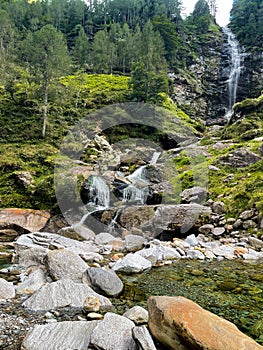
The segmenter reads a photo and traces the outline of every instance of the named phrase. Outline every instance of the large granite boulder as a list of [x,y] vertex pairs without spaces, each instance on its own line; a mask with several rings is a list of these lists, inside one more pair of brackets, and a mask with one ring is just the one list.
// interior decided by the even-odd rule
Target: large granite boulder
[[38,231],[44,227],[50,217],[50,213],[47,211],[28,209],[21,209],[12,208],[8,209],[4,209],[0,210],[0,223],[12,223],[17,225],[31,232]]
[[81,281],[83,273],[85,272],[88,266],[81,257],[77,254],[68,249],[60,249],[54,250],[49,252],[46,257],[46,263],[47,269],[49,273],[53,280],[58,280],[62,278],[69,278],[75,281]]
[[94,291],[88,286],[84,284],[75,282],[70,279],[65,278],[55,282],[48,283],[43,286],[23,303],[23,306],[31,310],[36,311],[46,311],[68,306],[78,308],[82,308],[86,299],[90,296],[98,298],[100,305],[101,310],[108,310],[112,308],[112,305],[109,299],[98,294]]
[[90,342],[90,337],[91,333],[97,325],[98,321],[63,321],[65,322],[54,323],[42,325],[35,325],[33,329],[29,331],[23,341],[21,349],[24,350],[67,350],[72,349],[85,350],[89,348]]
[[61,248],[67,248],[72,251],[79,255],[87,253],[94,252],[98,253],[99,249],[93,242],[87,241],[82,241],[82,242],[55,234],[44,232],[36,232],[20,236],[15,243],[15,248],[17,253],[18,259],[23,251],[32,248],[52,249],[53,250]]
[[99,268],[89,267],[87,270],[87,276],[90,284],[93,289],[99,293],[102,294],[112,297],[115,297],[119,295],[122,291],[124,286],[121,280],[113,270],[111,270],[103,268]]
[[192,301],[182,297],[172,297],[161,296],[157,297],[152,297],[148,300],[149,320],[149,328],[154,337],[161,342],[171,350],[186,350],[190,349],[201,350],[223,350],[227,349],[236,350],[263,350],[263,347],[258,344],[253,340],[244,334],[233,324],[228,321],[223,319],[204,309]]
[[[119,227],[128,230],[134,229],[134,227],[139,228],[146,233],[147,231],[147,236],[155,237],[164,231],[178,231],[184,234],[189,231],[193,227],[199,227],[206,223],[208,223],[211,216],[211,208],[194,203],[189,204],[169,205],[164,204],[160,205],[137,205],[124,207],[115,210],[111,208],[107,210],[99,211],[93,214],[97,220],[107,225],[116,217],[117,210],[119,211],[117,222]],[[96,227],[91,229],[96,230]]]
[[96,349],[107,350],[139,350],[133,338],[132,334],[132,330],[136,325],[130,320],[122,316],[112,313],[107,313],[105,316],[103,321],[99,322],[94,330],[91,335],[91,343]]

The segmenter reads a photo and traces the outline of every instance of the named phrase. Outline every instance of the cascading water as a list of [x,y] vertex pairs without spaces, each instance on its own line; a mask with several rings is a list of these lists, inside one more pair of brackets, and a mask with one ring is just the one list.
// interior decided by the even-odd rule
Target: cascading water
[[[154,152],[151,161],[146,165],[140,167],[136,170],[130,175],[126,177],[126,181],[130,183],[123,191],[123,202],[127,204],[128,203],[134,203],[145,204],[146,201],[149,194],[149,187],[151,183],[147,178],[147,167],[150,165],[155,166],[161,153],[162,152]],[[79,223],[80,225],[84,224],[89,216],[95,212],[101,210],[108,209],[110,206],[110,189],[103,177],[99,176],[91,176],[88,180],[85,187],[89,194],[89,200],[86,206],[88,213],[83,216]],[[108,226],[107,231],[111,233],[114,233],[118,217],[120,213],[120,209],[118,209],[115,216],[111,222]]]
[[110,190],[108,185],[104,179],[100,176],[95,176],[95,175],[91,177],[90,177],[88,186],[87,187],[89,191],[89,197],[90,199],[86,206],[88,210],[88,213],[83,216],[79,224],[83,224],[89,215],[94,212],[98,210],[101,210],[109,208],[110,204]]
[[[123,194],[123,201],[127,203],[127,202],[144,204],[146,201],[149,194],[149,187],[150,183],[149,182],[146,178],[148,165],[144,165],[136,170],[133,174],[132,174],[125,178],[132,183],[124,189]],[[150,162],[149,161],[149,165],[156,165],[156,163],[161,153],[159,152],[154,152],[154,153]]]
[[229,77],[227,81],[228,87],[228,103],[227,110],[225,115],[225,119],[228,120],[233,112],[232,108],[236,101],[238,85],[241,71],[242,56],[240,47],[238,42],[235,36],[232,32],[228,27],[224,27],[223,30],[224,33],[227,37],[230,58]]

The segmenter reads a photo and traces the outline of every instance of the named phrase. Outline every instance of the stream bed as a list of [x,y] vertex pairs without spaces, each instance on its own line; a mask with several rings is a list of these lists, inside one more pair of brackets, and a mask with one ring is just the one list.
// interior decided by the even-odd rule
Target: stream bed
[[239,329],[253,338],[261,344],[263,344],[263,262],[258,262],[237,260],[233,261],[226,260],[218,262],[205,262],[184,260],[176,262],[173,265],[155,268],[148,272],[137,275],[122,275],[120,276],[125,284],[124,292],[120,299],[115,299],[114,304],[120,312],[134,305],[140,305],[146,308],[146,301],[150,295],[184,296],[196,302],[201,306],[210,311],[234,323]]

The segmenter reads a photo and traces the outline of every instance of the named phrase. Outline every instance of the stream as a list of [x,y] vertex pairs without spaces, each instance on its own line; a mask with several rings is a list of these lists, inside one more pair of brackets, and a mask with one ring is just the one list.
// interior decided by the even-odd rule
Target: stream
[[262,263],[256,262],[233,261],[226,260],[214,262],[203,262],[192,260],[179,261],[169,266],[155,268],[148,272],[137,275],[122,275],[120,276],[125,284],[125,289],[123,294],[120,299],[115,299],[114,302],[118,310],[121,311],[134,305],[146,306],[146,301],[150,295],[184,296],[196,302],[206,309],[232,322],[242,331],[263,345],[263,267]]

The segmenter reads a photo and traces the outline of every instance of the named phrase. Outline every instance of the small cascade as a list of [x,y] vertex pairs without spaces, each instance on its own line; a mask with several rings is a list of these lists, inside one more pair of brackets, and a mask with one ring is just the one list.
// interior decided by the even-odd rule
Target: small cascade
[[232,108],[236,101],[237,92],[239,80],[241,72],[241,68],[242,58],[241,50],[238,42],[235,36],[232,32],[228,27],[224,27],[223,30],[224,34],[227,36],[230,58],[229,77],[227,81],[228,87],[228,103],[227,110],[225,115],[225,119],[228,120],[232,113]]
[[94,175],[89,178],[88,182],[85,187],[88,190],[89,194],[89,201],[86,205],[86,209],[89,211],[82,218],[79,223],[80,225],[85,223],[86,219],[93,213],[99,210],[101,210],[109,208],[110,204],[110,191],[109,187],[103,177]]
[[[134,203],[145,204],[146,201],[149,194],[149,186],[150,184],[146,177],[147,173],[147,169],[148,165],[144,165],[139,168],[130,175],[125,178],[131,182],[131,184],[124,189],[123,194],[123,201],[126,203],[131,202],[129,203]],[[156,165],[158,159],[161,153],[159,152],[154,152],[154,153],[150,162],[149,161],[149,165]]]
[[[123,191],[122,197],[123,203],[132,203],[145,204],[149,193],[149,187],[151,183],[147,178],[147,167],[150,165],[155,166],[161,153],[162,152],[154,152],[151,161],[147,164],[138,168],[130,175],[125,178],[126,182],[126,186]],[[103,177],[94,175],[89,178],[85,184],[85,188],[88,193],[88,201],[86,205],[85,205],[88,212],[84,215],[78,224],[82,225],[86,223],[89,216],[98,211],[108,209],[110,206],[110,190],[109,186],[106,182]],[[107,231],[112,234],[116,231],[116,225],[118,217],[122,209],[118,209],[114,217],[111,222],[108,226]],[[117,171],[116,175],[121,175],[121,173]]]
[[116,230],[115,227],[117,223],[117,219],[121,211],[121,209],[118,209],[116,212],[115,216],[114,217],[108,226],[107,231],[108,233],[113,234],[114,234]]

